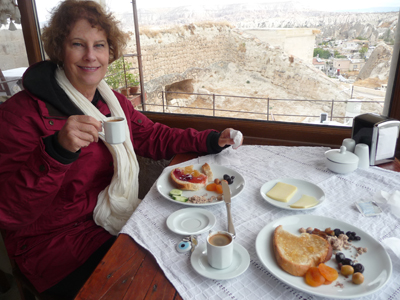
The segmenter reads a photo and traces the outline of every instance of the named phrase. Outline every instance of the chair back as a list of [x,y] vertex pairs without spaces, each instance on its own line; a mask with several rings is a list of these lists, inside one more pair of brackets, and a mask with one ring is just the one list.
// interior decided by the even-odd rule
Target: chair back
[[9,88],[8,84],[0,68],[0,92],[5,92],[7,96],[11,96],[11,92]]

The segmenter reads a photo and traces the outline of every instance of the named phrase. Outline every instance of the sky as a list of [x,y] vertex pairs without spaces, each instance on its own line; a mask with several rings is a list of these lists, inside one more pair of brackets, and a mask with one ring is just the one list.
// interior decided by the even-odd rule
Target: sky
[[[297,0],[297,1],[314,7],[318,7],[320,10],[329,11],[342,10],[346,8],[350,10],[352,9],[378,7],[400,7],[400,0],[343,0]],[[213,5],[217,4],[219,5],[237,3],[258,3],[285,2],[282,0],[199,0],[167,0],[169,1],[161,0],[136,0],[137,9],[144,8],[167,7],[175,7],[189,5]],[[103,0],[111,10],[116,13],[124,13],[132,10],[132,0]],[[49,14],[49,10],[56,5],[61,0],[36,0],[36,4],[40,22],[43,22]]]
[[[332,10],[342,9],[344,7],[351,9],[361,8],[378,7],[384,7],[382,6],[391,7],[399,7],[400,5],[399,0],[379,0],[381,1],[373,0],[336,0],[332,1],[310,0],[296,0],[299,2],[308,4],[313,6],[317,5],[322,9],[331,11]],[[191,0],[167,0],[169,1],[161,0],[138,0],[136,1],[138,8],[157,7],[165,7],[167,2],[169,6],[180,6],[192,4],[194,5],[199,4],[199,1]],[[220,5],[224,4],[241,3],[258,3],[281,2],[286,2],[281,0],[201,0],[201,4],[206,5],[213,5],[217,4]],[[117,2],[125,2],[124,0],[120,0]],[[113,3],[118,1],[111,0]],[[131,2],[127,0],[126,2]]]
[[[310,0],[297,0],[300,2],[305,3],[311,5],[317,5],[324,8],[324,10],[340,9],[341,7],[345,6],[353,8],[364,7],[389,6],[399,6],[399,0],[383,0],[379,1],[373,0],[336,0],[332,1]],[[198,4],[199,1],[188,0],[184,1],[180,0],[170,0],[167,2],[160,0],[137,0],[136,2],[138,7],[150,7],[165,6],[165,2],[170,6],[175,6],[188,5],[189,3]],[[201,3],[205,5],[215,5],[238,3],[258,3],[281,2],[285,2],[281,0],[202,0]]]

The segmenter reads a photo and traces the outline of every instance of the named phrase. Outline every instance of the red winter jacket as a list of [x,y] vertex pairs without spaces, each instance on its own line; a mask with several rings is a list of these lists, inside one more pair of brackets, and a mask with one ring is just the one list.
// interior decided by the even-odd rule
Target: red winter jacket
[[[0,227],[6,231],[5,243],[9,254],[16,262],[21,270],[40,293],[57,283],[87,260],[91,254],[112,235],[94,223],[92,213],[97,201],[97,196],[110,182],[113,175],[113,161],[110,153],[102,141],[81,149],[78,159],[69,164],[63,164],[48,154],[44,141],[48,137],[53,135],[62,128],[68,117],[48,103],[43,102],[26,89],[0,105]],[[202,153],[211,152],[207,149],[206,140],[211,130],[200,132],[193,129],[173,129],[158,123],[154,123],[141,113],[135,110],[128,100],[119,93],[115,93],[125,113],[131,133],[131,138],[136,154],[156,159],[171,158],[174,154],[193,151]],[[111,113],[104,102],[98,100],[97,107],[105,116]]]

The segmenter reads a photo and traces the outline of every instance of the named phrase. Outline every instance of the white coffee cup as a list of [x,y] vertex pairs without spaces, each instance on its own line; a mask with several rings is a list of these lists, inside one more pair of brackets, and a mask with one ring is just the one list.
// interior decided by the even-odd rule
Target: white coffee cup
[[370,164],[369,147],[367,144],[360,143],[355,146],[354,154],[355,153],[359,158],[358,168],[369,168]]
[[234,241],[232,235],[225,231],[213,231],[215,232],[210,232],[207,238],[207,256],[208,262],[211,267],[218,269],[223,269],[227,268],[232,264],[233,258],[233,245]]
[[122,117],[110,117],[103,121],[103,126],[105,135],[105,139],[107,143],[112,144],[119,144],[124,142],[125,140],[125,119]]
[[347,151],[354,152],[355,146],[356,144],[354,139],[351,138],[347,138],[343,140],[342,145],[343,146],[345,146]]

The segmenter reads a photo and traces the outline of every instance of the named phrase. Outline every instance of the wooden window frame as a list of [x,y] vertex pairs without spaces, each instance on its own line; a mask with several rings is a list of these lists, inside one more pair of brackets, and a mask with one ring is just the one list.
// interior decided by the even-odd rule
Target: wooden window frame
[[[172,127],[183,128],[191,127],[200,130],[211,128],[218,130],[222,130],[228,127],[234,127],[242,131],[246,144],[278,145],[299,146],[321,146],[338,147],[341,143],[343,139],[351,136],[351,128],[334,126],[279,122],[264,121],[230,118],[201,116],[197,115],[167,114],[161,113],[145,112],[144,114],[155,122],[159,122]],[[31,65],[42,60],[41,48],[39,42],[34,0],[18,0],[18,4],[21,14],[22,27],[23,31],[29,64]],[[400,56],[397,63],[393,87],[391,93],[391,99],[388,116],[395,119],[400,120]],[[396,157],[400,159],[400,139],[398,139],[396,151]]]

